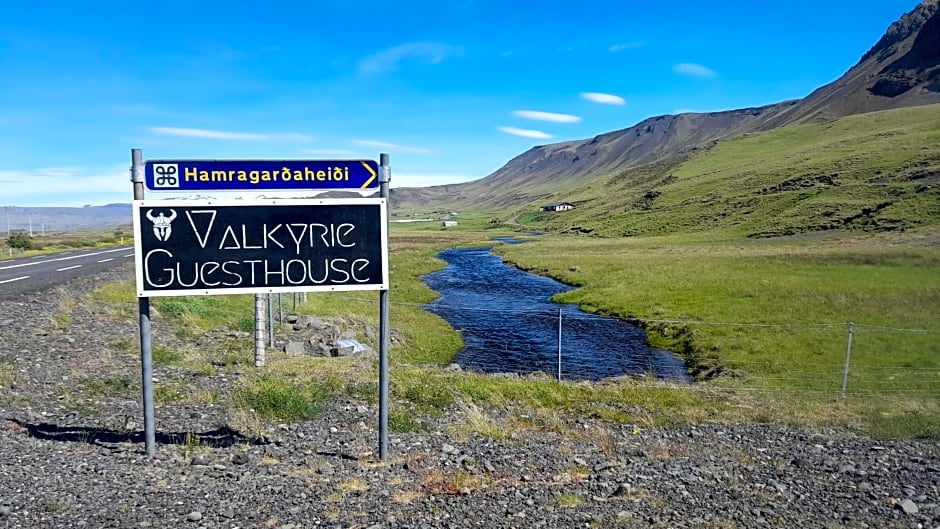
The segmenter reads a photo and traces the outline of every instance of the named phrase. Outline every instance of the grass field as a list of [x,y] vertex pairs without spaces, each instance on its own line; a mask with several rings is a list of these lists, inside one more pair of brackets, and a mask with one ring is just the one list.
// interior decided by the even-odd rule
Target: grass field
[[[895,329],[936,329],[940,316],[940,233],[930,231],[902,236],[875,235],[765,240],[677,237],[610,239],[546,236],[524,245],[500,246],[499,251],[518,265],[581,287],[558,298],[596,312],[640,319],[656,345],[672,348],[701,369],[702,382],[677,386],[646,379],[611,382],[557,382],[548,377],[513,379],[441,370],[461,345],[460,334],[420,306],[435,297],[419,277],[444,265],[434,257],[442,247],[484,245],[495,232],[393,229],[391,239],[391,324],[402,340],[391,349],[393,407],[389,418],[392,431],[424,429],[420,416],[440,416],[458,407],[464,413],[453,427],[494,437],[507,433],[487,420],[485,409],[520,409],[519,427],[563,428],[566,414],[585,415],[642,426],[708,422],[771,422],[809,428],[839,424],[881,437],[940,437],[940,334]],[[289,358],[279,351],[269,352],[267,367],[252,371],[249,338],[242,347],[227,343],[218,351],[201,350],[198,357],[166,351],[165,361],[203,375],[231,365],[251,371],[232,395],[222,398],[244,425],[260,428],[258,420],[300,420],[318,412],[329,398],[377,400],[377,367],[374,359]],[[207,329],[251,326],[251,295],[155,299],[157,317],[175,326],[181,335],[199,336]],[[377,294],[371,293],[310,294],[300,312],[377,322]],[[134,290],[128,286],[103,286],[96,297],[101,302],[126,305]],[[849,321],[856,322],[847,397],[840,397]],[[173,391],[174,400],[200,402],[208,398],[179,387]]]
[[585,310],[640,320],[652,333],[653,343],[671,348],[698,367],[701,377],[716,377],[707,384],[740,391],[758,392],[772,398],[806,395],[824,402],[838,398],[841,390],[850,321],[855,323],[847,395],[860,403],[884,399],[885,409],[925,414],[935,436],[940,425],[940,324],[940,232],[930,231],[918,236],[827,236],[802,239],[697,241],[689,236],[615,239],[549,238],[522,245],[500,247],[500,253],[519,266],[582,287],[555,297],[558,302],[579,303]]

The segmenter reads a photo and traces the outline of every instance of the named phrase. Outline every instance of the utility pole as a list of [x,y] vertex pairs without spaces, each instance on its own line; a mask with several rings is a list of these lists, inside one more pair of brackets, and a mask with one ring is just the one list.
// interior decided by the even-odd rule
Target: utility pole
[[6,214],[7,230],[7,236],[9,237],[11,230],[10,225],[9,210],[10,206],[4,206],[5,214]]
[[32,224],[32,219],[31,214],[28,215],[29,231],[29,237],[31,238],[33,237]]

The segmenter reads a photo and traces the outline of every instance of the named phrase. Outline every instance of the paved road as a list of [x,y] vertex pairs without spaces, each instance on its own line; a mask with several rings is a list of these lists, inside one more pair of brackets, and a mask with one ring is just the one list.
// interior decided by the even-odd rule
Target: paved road
[[114,247],[75,251],[13,259],[0,261],[0,297],[8,297],[25,292],[42,290],[80,276],[99,272],[134,261],[134,246]]

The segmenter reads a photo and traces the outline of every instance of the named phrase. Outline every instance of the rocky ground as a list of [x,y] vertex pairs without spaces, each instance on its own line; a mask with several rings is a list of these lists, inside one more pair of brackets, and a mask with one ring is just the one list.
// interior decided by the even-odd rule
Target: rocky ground
[[[481,415],[481,411],[460,406],[442,419],[428,419],[433,426],[428,432],[392,434],[388,461],[375,458],[377,410],[370,402],[336,401],[317,419],[299,424],[271,425],[268,438],[250,438],[233,429],[233,416],[224,402],[158,404],[157,410],[159,450],[155,458],[144,457],[139,396],[94,381],[120,381],[140,374],[132,353],[114,351],[137,341],[137,328],[129,313],[117,314],[82,300],[98,284],[130,275],[126,269],[79,281],[53,291],[0,300],[0,527],[42,528],[79,527],[289,528],[636,527],[713,528],[788,527],[825,528],[940,527],[940,448],[935,442],[908,440],[877,441],[840,430],[808,432],[764,425],[716,425],[663,429],[605,423],[585,418],[559,418],[563,428],[503,428],[507,435],[487,439],[454,426]],[[224,396],[240,373],[232,370],[183,375],[158,366],[155,378],[189,376],[193,384]],[[492,424],[518,425],[523,409],[482,412]],[[155,320],[155,340],[175,340]]]

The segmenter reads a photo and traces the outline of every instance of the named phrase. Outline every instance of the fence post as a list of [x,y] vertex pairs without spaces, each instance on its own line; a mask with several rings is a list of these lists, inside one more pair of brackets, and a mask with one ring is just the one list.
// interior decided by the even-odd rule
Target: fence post
[[255,294],[255,325],[254,348],[254,361],[256,367],[262,367],[265,363],[265,348],[264,337],[265,331],[264,298],[264,294]]
[[562,311],[560,308],[558,311],[558,341],[557,339],[558,348],[557,359],[558,357],[557,366],[557,378],[558,382],[561,382],[562,376]]
[[847,379],[849,370],[854,328],[854,322],[850,322],[849,324],[847,346],[841,393],[841,398],[844,399],[845,397],[847,385]]
[[267,296],[267,304],[268,326],[268,331],[269,343],[270,347],[274,348],[274,342],[275,338],[274,333],[274,318],[273,307],[274,303],[273,298],[273,294],[269,293]]

